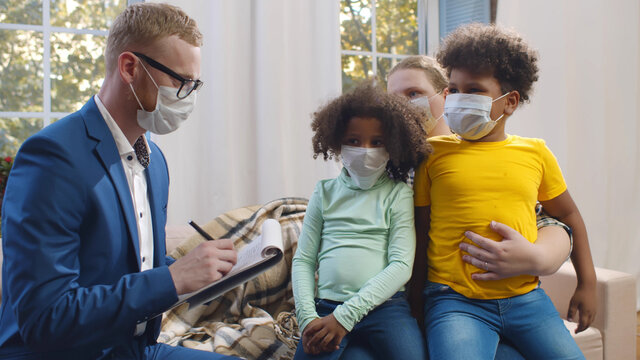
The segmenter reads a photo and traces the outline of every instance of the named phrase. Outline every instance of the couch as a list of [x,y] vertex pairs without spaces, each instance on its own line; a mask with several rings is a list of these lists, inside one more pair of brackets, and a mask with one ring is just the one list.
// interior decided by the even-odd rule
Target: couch
[[[601,268],[596,268],[597,282],[597,296],[598,304],[596,317],[590,328],[578,334],[573,333],[577,325],[565,320],[565,324],[570,330],[587,360],[605,359],[609,360],[620,359],[636,359],[636,328],[637,324],[636,309],[636,282],[635,277],[627,273]],[[562,317],[566,319],[569,303],[577,282],[575,272],[571,263],[564,263],[556,274],[541,277],[542,288],[546,291]]]
[[[598,305],[596,317],[591,327],[576,335],[574,331],[578,324],[567,321],[566,316],[570,300],[576,285],[576,275],[572,265],[568,261],[553,275],[541,277],[542,288],[547,292],[574,338],[588,360],[601,360],[634,359],[636,355],[636,281],[634,276],[630,274],[602,268],[596,268]],[[188,226],[169,226],[167,230],[167,250],[172,249],[185,239],[193,235],[195,231]]]
[[[576,324],[565,321],[587,360],[604,359],[610,360],[619,359],[634,359],[636,355],[636,284],[635,277],[629,274],[602,268],[596,268],[598,305],[595,321],[590,328],[578,334],[574,334]],[[561,315],[565,319],[570,299],[576,286],[576,276],[571,263],[565,263],[557,273],[549,276],[541,277],[542,286],[550,297]],[[196,232],[187,225],[167,226],[167,252],[169,253],[185,240],[193,236]],[[0,247],[0,269],[2,264],[2,251]],[[2,290],[0,281],[0,296]]]

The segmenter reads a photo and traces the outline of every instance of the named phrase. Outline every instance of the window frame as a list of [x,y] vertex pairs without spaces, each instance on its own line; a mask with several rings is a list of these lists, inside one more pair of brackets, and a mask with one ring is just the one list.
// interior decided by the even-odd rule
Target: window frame
[[[7,23],[0,23],[0,30],[34,31],[42,33],[43,37],[43,89],[43,112],[7,111],[0,111],[0,118],[38,118],[43,120],[42,126],[43,128],[50,124],[53,119],[61,118],[70,114],[70,112],[55,112],[51,111],[51,34],[56,33],[76,34],[108,37],[108,31],[102,30],[83,29],[59,27],[51,25],[50,11],[51,0],[42,0],[42,24],[38,25]],[[127,0],[127,6],[135,3],[144,2],[144,0]]]
[[[376,21],[376,4],[377,0],[369,0],[371,8],[371,51],[351,50],[346,50],[341,48],[341,56],[365,56],[370,58],[372,62],[371,67],[371,71],[374,76],[378,76],[378,59],[384,58],[400,60],[413,55],[426,55],[434,57],[438,50],[441,36],[440,29],[440,4],[441,0],[417,0],[418,34],[418,54],[403,55],[377,52]],[[498,0],[488,0],[490,11],[490,22],[495,24]]]
[[353,50],[346,50],[341,48],[341,56],[365,56],[370,58],[372,62],[371,72],[374,76],[378,76],[378,59],[390,59],[401,60],[413,55],[428,55],[433,56],[437,50],[439,45],[439,0],[417,0],[418,34],[418,54],[394,54],[379,52],[377,50],[376,0],[370,0],[371,12],[371,51]]

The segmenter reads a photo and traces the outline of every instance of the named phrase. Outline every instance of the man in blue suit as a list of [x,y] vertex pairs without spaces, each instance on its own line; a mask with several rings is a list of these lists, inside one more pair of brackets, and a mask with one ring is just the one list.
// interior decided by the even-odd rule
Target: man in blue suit
[[105,80],[99,93],[87,102],[81,110],[54,123],[25,141],[16,158],[6,190],[2,218],[4,262],[2,272],[4,286],[0,311],[0,358],[39,359],[221,359],[222,355],[156,344],[161,319],[150,317],[167,309],[183,294],[196,290],[226,274],[236,261],[236,253],[229,239],[206,242],[177,261],[166,256],[165,231],[169,178],[166,162],[160,149],[144,135],[148,131],[163,134],[174,130],[191,114],[199,86],[201,35],[194,21],[178,8],[163,4],[142,3],[130,6],[114,20],[107,42]]

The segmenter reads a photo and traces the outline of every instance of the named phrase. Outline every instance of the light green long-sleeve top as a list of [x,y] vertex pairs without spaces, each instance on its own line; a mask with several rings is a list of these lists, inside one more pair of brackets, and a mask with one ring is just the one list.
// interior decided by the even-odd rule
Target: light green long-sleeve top
[[297,318],[301,331],[314,319],[319,317],[315,308],[315,271],[318,271],[317,297],[345,303],[338,306],[333,313],[337,321],[349,331],[370,311],[404,288],[411,275],[415,251],[415,237],[413,203],[413,192],[407,184],[393,181],[384,173],[373,187],[367,190],[358,189],[344,169],[336,179],[323,180],[318,183],[308,205],[292,266],[292,276]]

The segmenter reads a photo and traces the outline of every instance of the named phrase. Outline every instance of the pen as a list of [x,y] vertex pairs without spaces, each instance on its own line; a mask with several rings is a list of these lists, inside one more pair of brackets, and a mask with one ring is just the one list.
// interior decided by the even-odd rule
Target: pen
[[190,220],[189,223],[198,233],[206,239],[209,240],[214,240],[214,238],[210,235],[194,222],[195,221]]

